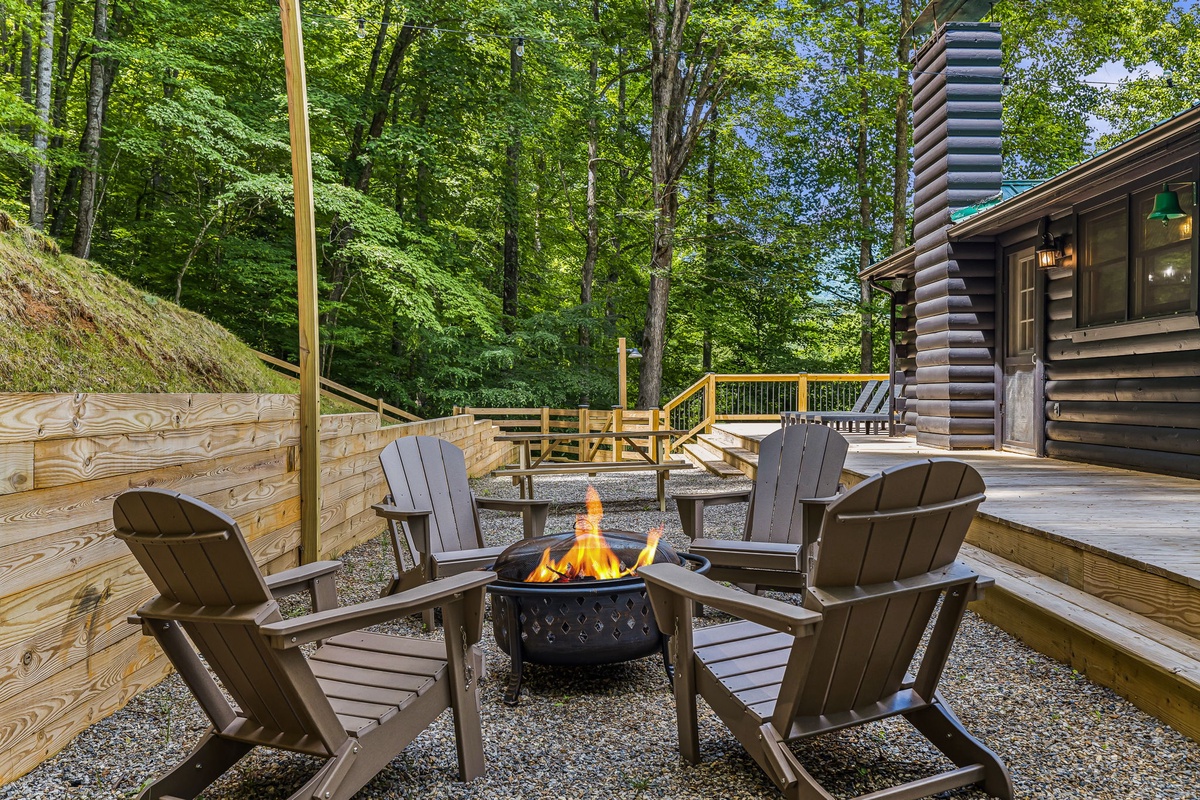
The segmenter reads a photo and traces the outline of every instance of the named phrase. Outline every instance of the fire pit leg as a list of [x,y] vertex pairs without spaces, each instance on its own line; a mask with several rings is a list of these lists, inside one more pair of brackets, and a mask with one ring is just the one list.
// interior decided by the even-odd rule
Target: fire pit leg
[[519,617],[520,613],[520,600],[516,597],[508,597],[505,604],[509,618],[508,623],[508,649],[511,661],[510,666],[510,672],[503,698],[505,703],[514,706],[518,704],[521,689],[523,673],[523,659]]

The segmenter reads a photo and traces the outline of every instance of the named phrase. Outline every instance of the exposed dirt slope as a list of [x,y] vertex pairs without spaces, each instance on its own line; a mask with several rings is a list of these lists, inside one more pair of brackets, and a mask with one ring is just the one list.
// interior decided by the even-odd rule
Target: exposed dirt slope
[[292,393],[296,383],[266,368],[246,345],[211,320],[137,289],[94,264],[61,254],[54,242],[0,214],[0,392],[211,392]]

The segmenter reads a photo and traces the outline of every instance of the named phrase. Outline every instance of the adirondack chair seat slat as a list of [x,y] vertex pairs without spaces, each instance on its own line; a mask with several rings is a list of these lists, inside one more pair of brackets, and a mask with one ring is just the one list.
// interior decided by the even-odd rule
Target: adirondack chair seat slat
[[433,578],[435,579],[486,567],[491,566],[507,546],[499,546],[433,553],[430,558],[433,565]]
[[775,542],[752,542],[710,539],[696,539],[688,548],[691,553],[705,557],[711,562],[716,561],[727,568],[742,568],[787,571],[798,571],[802,569],[801,550],[802,546],[798,544]]

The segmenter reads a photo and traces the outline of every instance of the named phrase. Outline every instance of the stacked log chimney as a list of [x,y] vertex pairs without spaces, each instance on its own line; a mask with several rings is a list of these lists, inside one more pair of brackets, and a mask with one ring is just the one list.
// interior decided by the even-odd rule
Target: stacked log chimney
[[914,202],[915,280],[908,313],[916,312],[915,415],[917,442],[949,449],[994,447],[995,440],[995,363],[996,264],[994,243],[949,242],[950,214],[1001,192],[1001,39],[998,23],[953,22],[942,25],[916,55],[914,77]]

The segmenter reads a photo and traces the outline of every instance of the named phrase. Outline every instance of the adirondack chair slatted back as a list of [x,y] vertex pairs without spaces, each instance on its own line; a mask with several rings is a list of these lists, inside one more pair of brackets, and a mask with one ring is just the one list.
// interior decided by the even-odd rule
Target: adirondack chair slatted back
[[858,397],[850,410],[853,412],[865,412],[871,399],[873,398],[880,381],[876,380],[871,380],[864,385]]
[[[437,437],[413,436],[398,439],[383,449],[380,459],[394,504],[403,508],[430,508],[433,512],[429,519],[430,553],[436,553],[483,548],[483,543],[477,510],[471,494],[463,452],[453,444]],[[410,553],[417,552],[406,524],[404,530]]]
[[771,433],[760,442],[756,479],[747,514],[744,538],[748,541],[787,542],[798,543],[802,527],[801,515],[804,510],[797,500],[803,498],[829,497],[836,493],[848,447],[847,439],[828,427],[816,425],[786,426]]
[[871,394],[863,409],[864,413],[882,413],[886,411],[888,406],[889,392],[891,387],[889,380],[880,381],[873,394]]
[[[283,619],[235,521],[217,509],[173,492],[154,489],[137,489],[125,492],[114,502],[114,523],[118,537],[124,540],[155,586],[162,600],[178,604],[173,613],[250,723],[243,726],[251,738],[283,741],[314,754],[331,754],[347,735],[299,649],[274,650],[259,631],[259,626]],[[175,664],[190,683],[207,681],[207,685],[191,686],[215,725],[231,721],[228,706],[222,710],[219,691],[205,671]],[[150,624],[172,658],[196,658],[173,628],[155,620]]]
[[[818,555],[809,579],[809,587],[833,590],[846,587],[868,587],[911,578],[952,565],[983,496],[984,483],[974,468],[954,459],[929,459],[893,467],[862,482],[828,508],[820,534]],[[824,606],[810,591],[804,606],[824,613],[821,629],[811,645],[813,655],[796,707],[796,717],[814,717],[861,708],[899,690],[941,593],[936,589],[900,591],[854,604]]]

